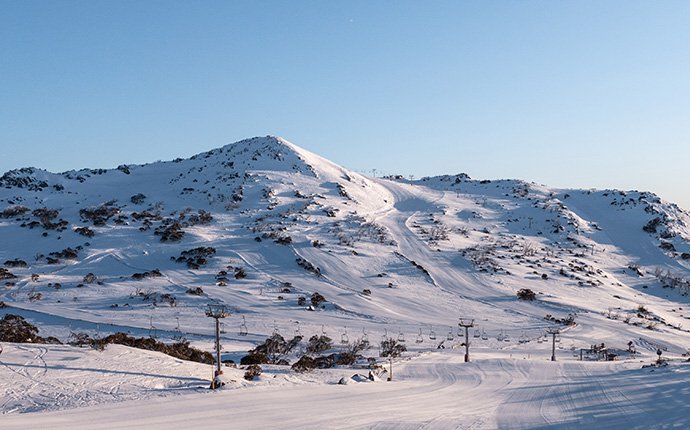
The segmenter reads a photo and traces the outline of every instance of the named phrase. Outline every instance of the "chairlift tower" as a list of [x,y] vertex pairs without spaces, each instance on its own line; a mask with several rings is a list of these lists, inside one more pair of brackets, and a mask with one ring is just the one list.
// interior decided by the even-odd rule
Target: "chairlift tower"
[[459,326],[465,328],[465,348],[466,350],[464,359],[465,363],[470,361],[469,354],[469,328],[474,327],[474,319],[460,318]]
[[552,327],[552,328],[547,329],[547,333],[552,335],[552,352],[551,361],[556,361],[555,353],[555,349],[556,337],[560,332],[560,328],[556,327]]
[[215,304],[209,304],[205,313],[207,317],[215,318],[215,345],[217,360],[216,359],[217,365],[216,370],[220,375],[221,369],[221,355],[220,332],[220,319],[228,317],[230,314],[227,309],[225,305]]

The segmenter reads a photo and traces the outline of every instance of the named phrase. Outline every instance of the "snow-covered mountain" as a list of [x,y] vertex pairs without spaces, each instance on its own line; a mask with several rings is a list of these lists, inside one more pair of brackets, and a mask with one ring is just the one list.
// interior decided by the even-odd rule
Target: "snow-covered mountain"
[[[0,263],[4,262],[0,313],[22,314],[38,324],[44,334],[66,339],[71,331],[127,332],[172,337],[177,334],[208,339],[210,324],[203,311],[208,303],[226,303],[233,314],[224,321],[227,343],[246,350],[273,332],[309,334],[327,332],[335,339],[395,335],[432,347],[451,333],[457,337],[458,318],[474,318],[473,336],[495,350],[512,341],[541,340],[545,328],[555,325],[565,326],[573,349],[603,342],[622,349],[630,342],[652,354],[659,348],[680,354],[690,345],[688,297],[690,290],[690,214],[649,192],[556,189],[518,180],[473,180],[464,174],[409,181],[402,177],[372,178],[355,173],[282,139],[270,136],[245,140],[185,159],[106,169],[85,169],[57,174],[34,168],[15,169],[0,176]],[[535,300],[518,299],[519,290],[532,290]],[[317,292],[326,302],[311,301]],[[248,336],[240,336],[240,328],[247,328]]]
[[[293,320],[312,325],[348,326],[353,330],[377,330],[379,324],[406,327],[454,326],[458,317],[479,317],[484,329],[529,329],[543,325],[545,315],[562,316],[572,313],[597,321],[613,307],[618,314],[635,313],[640,305],[648,307],[653,316],[636,322],[684,339],[685,331],[675,329],[687,319],[672,307],[686,301],[690,263],[690,215],[650,193],[614,191],[560,190],[516,180],[476,181],[463,174],[408,181],[401,178],[370,178],[354,173],[278,137],[246,139],[187,159],[141,165],[124,165],[114,169],[86,169],[55,174],[32,168],[9,171],[0,178],[1,237],[0,261],[6,261],[7,278],[2,300],[15,307],[86,321],[149,327],[153,315],[155,326],[173,328],[178,320],[191,326],[205,304],[220,301],[260,329]],[[326,306],[308,314],[297,300],[317,292],[327,298]],[[517,300],[516,292],[526,287],[538,294],[535,301]],[[203,293],[188,294],[199,287]]]

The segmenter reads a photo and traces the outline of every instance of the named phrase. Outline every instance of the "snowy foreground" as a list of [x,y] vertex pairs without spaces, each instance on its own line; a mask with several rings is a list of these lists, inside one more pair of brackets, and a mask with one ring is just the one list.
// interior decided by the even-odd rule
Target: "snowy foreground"
[[394,382],[350,380],[346,386],[335,383],[343,376],[350,377],[356,372],[351,369],[334,369],[301,375],[276,366],[266,371],[259,381],[243,387],[240,370],[228,368],[226,374],[227,385],[223,390],[207,391],[209,366],[177,360],[164,355],[112,345],[102,352],[67,347],[6,344],[0,371],[0,396],[3,412],[69,408],[53,412],[2,415],[2,429],[48,428],[53,429],[95,428],[112,429],[126,428],[167,429],[217,425],[221,428],[451,428],[455,429],[530,428],[688,428],[687,398],[690,393],[690,364],[678,360],[663,368],[642,368],[641,359],[612,362],[580,362],[565,351],[558,351],[558,362],[549,361],[549,351],[526,348],[502,351],[476,350],[470,363],[463,363],[464,347],[417,354],[394,365]]

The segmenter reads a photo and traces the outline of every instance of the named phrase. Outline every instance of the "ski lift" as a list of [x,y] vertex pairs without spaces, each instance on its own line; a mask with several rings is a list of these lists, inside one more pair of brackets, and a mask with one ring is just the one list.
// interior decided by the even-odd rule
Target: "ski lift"
[[181,331],[180,328],[179,317],[176,317],[176,326],[175,331],[179,332]]
[[433,330],[433,326],[432,325],[430,331],[429,335],[429,339],[432,340],[436,340],[436,334]]
[[484,330],[482,328],[481,339],[484,340],[488,340],[488,336]]
[[501,342],[505,339],[504,330],[501,330],[497,336],[497,341]]
[[454,340],[454,337],[452,327],[451,327],[447,335],[446,340],[450,341]]
[[368,335],[363,326],[362,331],[362,342],[366,344],[370,343],[369,342]]
[[382,342],[384,342],[388,340],[387,329],[388,328],[384,328],[384,333],[382,337]]
[[153,339],[157,339],[158,338],[156,328],[153,324],[153,317],[150,317],[150,324],[149,333],[149,337]]
[[325,326],[323,324],[322,327],[322,332],[321,330],[322,336],[326,336]]
[[349,339],[347,333],[347,329],[345,326],[344,331],[341,335],[341,344],[345,344],[344,345],[349,343]]
[[221,322],[219,324],[219,331],[221,334],[225,334],[226,333],[224,324],[225,323]]
[[237,333],[241,336],[246,336],[248,333],[248,331],[245,318],[246,317],[242,316],[242,322],[239,329],[239,333]]
[[537,343],[541,343],[540,344],[544,342],[543,338],[541,336],[537,338]]
[[555,342],[557,343],[561,342],[561,339],[559,335],[557,334],[555,338]]
[[302,337],[302,334],[300,329],[300,325],[299,321],[294,321],[296,322],[295,337],[300,336],[298,337]]
[[398,342],[404,343],[405,342],[405,338],[403,333],[402,330],[399,329]]
[[279,333],[279,331],[276,320],[274,320],[274,329],[272,333],[272,336],[278,335]]
[[481,333],[479,329],[478,328],[474,330],[474,332],[473,337],[475,338],[479,338],[481,337]]
[[416,339],[416,343],[423,343],[422,329],[420,327],[419,332],[419,333]]

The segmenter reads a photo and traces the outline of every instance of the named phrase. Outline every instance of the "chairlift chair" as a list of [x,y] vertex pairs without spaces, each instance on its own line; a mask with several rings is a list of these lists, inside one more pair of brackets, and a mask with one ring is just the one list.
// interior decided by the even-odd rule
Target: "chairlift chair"
[[400,330],[398,337],[398,342],[404,343],[405,341],[404,333],[401,331]]
[[367,343],[368,345],[369,341],[368,336],[363,326],[362,331],[363,335],[362,336],[362,342]]
[[479,329],[475,329],[474,332],[473,337],[475,338],[479,338],[481,337],[481,333]]
[[225,334],[226,333],[224,323],[222,322],[220,322],[219,326],[220,326],[219,330],[221,334]]
[[346,327],[345,330],[342,334],[341,337],[341,344],[347,344],[349,343],[349,339],[348,337]]
[[242,322],[239,329],[239,333],[237,333],[241,336],[246,336],[248,333],[248,331],[245,318],[246,317],[242,316]]
[[452,326],[447,335],[446,340],[450,341],[454,340],[454,337],[452,328]]
[[436,334],[433,330],[433,326],[432,325],[429,335],[429,339],[432,340],[436,340]]
[[419,333],[416,339],[416,343],[423,343],[422,329],[420,327],[419,332]]

